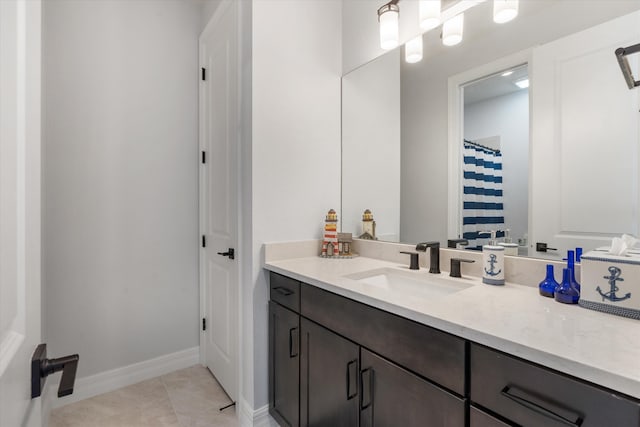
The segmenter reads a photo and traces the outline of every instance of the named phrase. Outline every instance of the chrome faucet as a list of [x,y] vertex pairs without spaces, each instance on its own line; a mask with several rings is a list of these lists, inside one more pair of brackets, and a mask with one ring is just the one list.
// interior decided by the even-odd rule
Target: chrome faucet
[[440,267],[439,269],[440,261],[440,256],[439,252],[440,244],[439,242],[426,242],[424,243],[418,243],[416,247],[416,251],[426,252],[427,248],[431,249],[430,250],[430,266],[429,273],[436,274],[440,274]]

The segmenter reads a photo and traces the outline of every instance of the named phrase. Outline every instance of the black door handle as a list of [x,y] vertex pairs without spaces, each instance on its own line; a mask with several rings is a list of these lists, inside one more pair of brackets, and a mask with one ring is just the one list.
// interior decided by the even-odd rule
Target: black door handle
[[347,401],[353,398],[358,395],[357,380],[357,364],[358,360],[355,359],[347,363]]
[[374,372],[372,368],[368,368],[361,371],[360,374],[361,391],[360,398],[360,409],[364,410],[368,408],[372,405],[373,401],[373,390]]
[[513,386],[507,385],[501,391],[501,395],[533,411],[546,417],[568,426],[577,427],[581,425],[583,420],[581,416],[572,412],[567,411],[573,419],[569,419],[535,402],[531,399],[527,399],[527,394],[525,391]]
[[225,256],[230,257],[228,258],[232,260],[235,259],[235,252],[234,248],[230,248],[226,251],[228,252],[217,252],[218,255]]
[[74,386],[79,358],[78,354],[71,355],[60,358],[52,359],[47,359],[47,355],[46,344],[39,344],[32,357],[31,366],[31,379],[32,391],[31,395],[32,399],[40,396],[47,376],[58,371],[63,371],[62,376],[58,390],[58,397],[63,397],[73,393]]
[[289,350],[290,358],[293,358],[298,356],[299,346],[299,332],[297,327],[295,328],[291,328],[289,334]]

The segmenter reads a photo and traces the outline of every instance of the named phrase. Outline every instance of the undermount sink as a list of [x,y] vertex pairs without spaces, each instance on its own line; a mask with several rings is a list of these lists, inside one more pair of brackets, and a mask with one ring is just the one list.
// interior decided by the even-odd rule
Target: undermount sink
[[406,271],[389,268],[382,268],[353,274],[345,276],[345,277],[362,283],[371,286],[388,291],[405,293],[412,295],[427,297],[433,297],[444,296],[461,291],[474,285],[471,283],[465,283],[463,279],[454,280],[446,276],[429,274],[427,270],[413,271],[408,270]]

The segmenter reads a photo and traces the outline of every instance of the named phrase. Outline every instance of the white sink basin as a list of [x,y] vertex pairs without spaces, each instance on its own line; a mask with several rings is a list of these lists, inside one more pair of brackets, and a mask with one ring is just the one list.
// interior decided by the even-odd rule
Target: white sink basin
[[405,293],[412,295],[430,298],[444,296],[467,289],[474,285],[471,283],[465,283],[463,279],[452,279],[445,273],[438,275],[429,274],[427,270],[412,271],[410,270],[403,271],[390,268],[383,268],[352,274],[345,276],[345,277],[362,283],[371,286],[388,291]]

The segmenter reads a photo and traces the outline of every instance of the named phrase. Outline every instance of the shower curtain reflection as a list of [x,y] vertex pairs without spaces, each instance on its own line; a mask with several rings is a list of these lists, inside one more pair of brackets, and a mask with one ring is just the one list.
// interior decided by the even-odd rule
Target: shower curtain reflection
[[465,140],[463,150],[463,237],[469,241],[468,249],[481,250],[483,245],[489,242],[489,233],[493,230],[497,231],[497,237],[504,237],[503,179],[502,172],[502,155],[499,151]]

